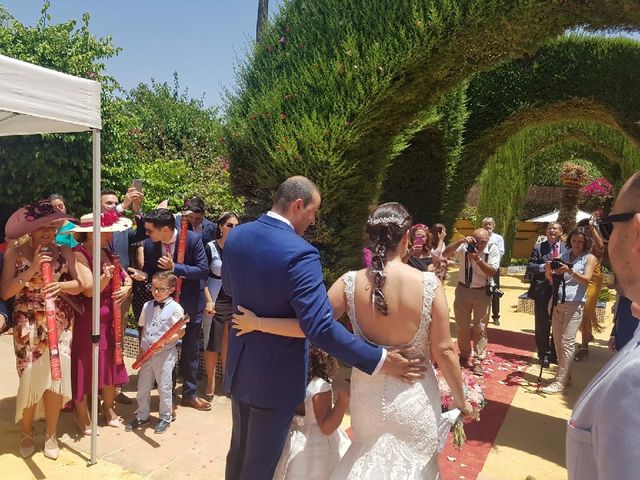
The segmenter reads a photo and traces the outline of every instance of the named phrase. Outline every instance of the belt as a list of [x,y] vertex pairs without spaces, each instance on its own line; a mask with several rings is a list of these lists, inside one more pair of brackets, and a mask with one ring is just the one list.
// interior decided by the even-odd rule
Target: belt
[[458,286],[464,287],[464,288],[480,290],[481,289],[485,289],[485,286],[475,287],[470,287],[466,286],[463,282],[458,282]]

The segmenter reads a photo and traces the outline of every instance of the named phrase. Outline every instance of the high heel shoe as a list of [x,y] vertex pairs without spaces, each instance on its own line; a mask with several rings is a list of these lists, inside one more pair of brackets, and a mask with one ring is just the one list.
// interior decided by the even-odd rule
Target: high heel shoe
[[92,433],[91,424],[88,425],[84,427],[82,426],[81,425],[77,417],[78,416],[74,416],[74,422],[79,433],[83,436],[90,436]]
[[47,435],[45,431],[45,436],[46,440],[44,446],[44,455],[48,458],[55,460],[59,457],[59,448],[56,436],[54,433],[52,436]]
[[35,445],[33,437],[33,430],[30,434],[22,433],[21,438],[19,442],[19,452],[22,457],[26,458],[30,456],[34,453],[35,449]]

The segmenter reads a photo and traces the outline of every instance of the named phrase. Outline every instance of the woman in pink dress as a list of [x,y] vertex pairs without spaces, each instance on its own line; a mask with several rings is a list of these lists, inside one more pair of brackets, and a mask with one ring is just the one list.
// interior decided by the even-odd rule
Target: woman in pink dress
[[[122,285],[118,291],[114,292],[111,283],[114,270],[113,257],[108,248],[113,232],[123,231],[130,228],[132,222],[128,219],[118,217],[116,211],[109,211],[101,214],[101,236],[100,241],[102,274],[100,278],[100,334],[98,383],[102,398],[102,413],[105,425],[118,428],[123,427],[114,409],[116,387],[128,383],[128,376],[124,364],[116,365],[114,358],[115,340],[113,325],[113,299],[120,303],[131,294],[132,282],[124,270],[120,270]],[[84,314],[77,317],[75,326],[71,351],[72,371],[72,388],[76,414],[76,424],[81,434],[91,435],[90,420],[87,398],[91,392],[92,356],[92,289],[83,290],[82,301],[84,305]],[[80,225],[69,231],[75,235],[79,245],[74,249],[78,262],[92,269],[93,261],[93,214],[82,216]],[[123,319],[123,328],[126,328],[126,319]]]

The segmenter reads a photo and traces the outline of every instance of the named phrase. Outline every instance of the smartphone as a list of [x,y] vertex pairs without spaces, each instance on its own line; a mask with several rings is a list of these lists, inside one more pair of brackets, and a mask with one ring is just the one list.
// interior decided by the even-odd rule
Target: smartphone
[[421,236],[416,236],[414,240],[413,245],[416,246],[423,247],[425,243],[425,237]]
[[142,188],[143,184],[142,179],[134,179],[132,185],[137,191],[142,192]]

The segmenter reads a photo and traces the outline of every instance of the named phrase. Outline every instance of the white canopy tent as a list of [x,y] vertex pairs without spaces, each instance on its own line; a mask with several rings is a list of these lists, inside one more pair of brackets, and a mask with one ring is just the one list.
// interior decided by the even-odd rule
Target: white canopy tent
[[[559,210],[555,210],[551,212],[531,219],[526,220],[526,222],[541,223],[545,223],[554,222],[558,220],[559,214]],[[576,214],[576,223],[585,219],[591,219],[591,214],[587,212],[578,210]]]
[[[93,196],[94,236],[99,239],[100,231],[100,185],[101,181],[100,164],[101,96],[101,85],[97,82],[72,76],[0,55],[0,136],[77,132],[91,131],[93,136]],[[93,247],[93,300],[92,315],[93,321],[92,332],[93,336],[92,391],[92,423],[91,464],[96,463],[97,441],[98,361],[99,350],[100,248],[100,242],[95,241]]]

